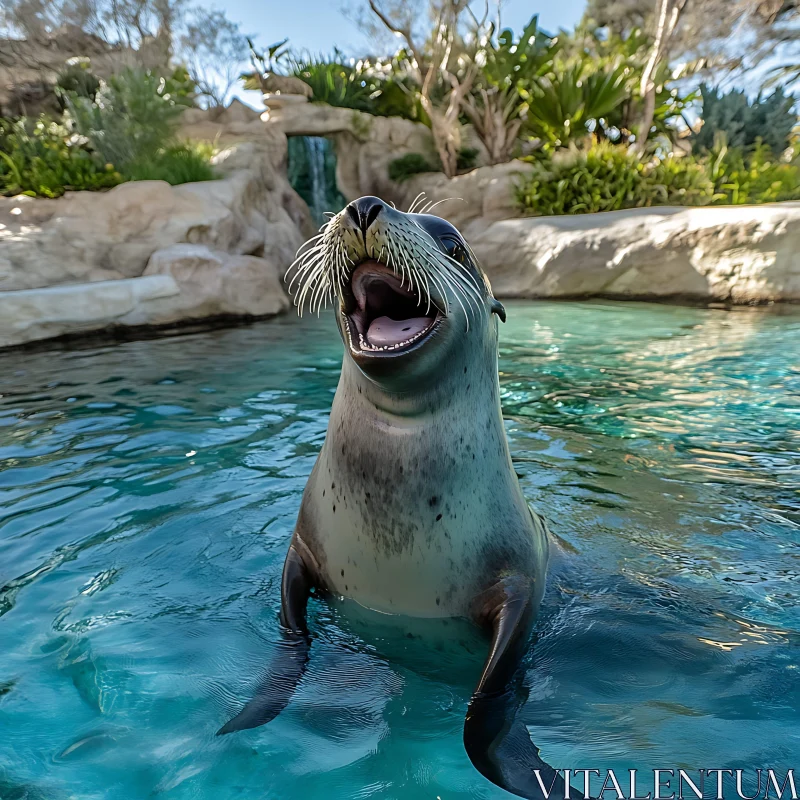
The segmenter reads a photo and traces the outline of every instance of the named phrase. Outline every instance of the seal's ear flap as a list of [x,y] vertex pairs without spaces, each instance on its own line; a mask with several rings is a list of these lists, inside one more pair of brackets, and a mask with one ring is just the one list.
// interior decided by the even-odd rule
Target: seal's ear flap
[[496,313],[504,324],[506,321],[506,311],[502,303],[501,303],[496,299],[492,297],[492,304],[491,309],[492,313]]

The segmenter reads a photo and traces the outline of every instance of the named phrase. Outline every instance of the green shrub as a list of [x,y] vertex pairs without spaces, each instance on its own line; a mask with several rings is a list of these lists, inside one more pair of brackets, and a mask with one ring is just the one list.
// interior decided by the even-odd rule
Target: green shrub
[[[441,163],[435,165],[422,155],[418,153],[409,153],[390,162],[388,169],[390,179],[398,182],[402,182],[417,174],[441,171]],[[458,150],[457,168],[464,171],[474,169],[479,153],[477,148],[464,147]]]
[[463,147],[459,149],[457,157],[457,169],[466,171],[474,169],[476,165],[479,152],[478,148]]
[[75,58],[69,60],[64,68],[58,73],[56,81],[56,92],[62,99],[67,94],[83,97],[93,102],[101,86],[101,81],[91,72],[90,61],[86,58]]
[[68,190],[98,190],[115,186],[123,180],[123,176],[116,170],[113,164],[106,162],[88,149],[85,141],[72,135],[63,125],[44,118],[33,124],[24,119],[11,123],[0,120],[0,193],[7,195],[26,194],[34,196],[58,197]]
[[598,121],[607,117],[624,104],[629,97],[630,70],[623,60],[603,68],[588,56],[584,56],[579,62],[552,71],[534,82],[520,93],[526,102],[525,132],[530,136],[540,138],[548,149],[554,149],[586,136],[588,123],[592,120]]
[[179,65],[173,69],[171,74],[162,78],[163,84],[162,95],[168,96],[171,101],[180,106],[187,107],[193,107],[198,92],[197,87],[185,66]]
[[69,95],[69,108],[76,130],[89,141],[94,149],[104,160],[114,163],[127,180],[164,180],[173,185],[213,179],[214,175],[209,162],[210,153],[175,141],[175,130],[183,107],[193,90],[184,69],[178,67],[169,79],[141,70],[127,70],[110,78],[107,84],[102,84],[94,101],[74,94]]
[[160,179],[175,184],[213,179],[209,149],[175,142],[176,124],[191,87],[187,84],[185,70],[177,69],[169,79],[138,70],[128,70],[95,85],[85,62],[74,62],[60,76],[60,93],[68,109],[60,123],[43,118],[35,125],[25,122],[0,124],[0,191],[5,194],[26,193],[56,198],[67,190],[104,189],[126,180]]
[[718,202],[733,204],[752,204],[796,200],[800,200],[800,168],[797,164],[784,162],[780,159],[775,157],[769,147],[759,141],[748,152],[738,148],[729,148],[720,142],[713,152],[708,156],[709,171],[715,182],[719,198]]
[[439,168],[434,166],[422,155],[418,153],[409,153],[391,161],[388,168],[389,178],[394,181],[401,182],[406,180],[416,174],[439,171]]
[[582,153],[576,150],[565,151],[545,160],[534,162],[533,172],[522,179],[516,187],[516,199],[524,213],[534,215],[556,215],[590,213],[649,205],[649,197],[645,189],[644,165],[623,148],[602,144]]
[[76,131],[88,139],[94,149],[104,160],[124,169],[126,165],[136,162],[141,163],[172,144],[174,131],[183,108],[166,90],[166,80],[150,72],[130,69],[113,76],[101,86],[94,101],[73,94],[68,97],[68,106]]
[[586,151],[571,150],[533,163],[533,172],[521,178],[516,187],[516,200],[523,213],[531,215],[581,214],[660,205],[696,206],[774,202],[800,199],[800,167],[775,158],[769,148],[761,143],[750,149],[718,147],[715,152],[701,157],[668,158],[645,164],[629,153],[626,148],[602,143]]
[[293,61],[291,73],[310,86],[313,92],[312,102],[323,102],[333,106],[349,108],[369,112],[371,108],[371,95],[379,89],[378,82],[364,66],[362,61],[353,66],[342,63],[342,53],[335,51],[333,57],[329,60],[324,57]]
[[177,185],[185,183],[213,180],[215,177],[207,154],[201,149],[184,144],[170,146],[152,157],[141,161],[135,161],[125,167],[125,177],[133,181],[150,180],[162,180],[172,185]]
[[648,205],[706,206],[722,198],[717,195],[716,187],[706,163],[697,161],[689,157],[677,158],[671,156],[647,167],[644,173],[649,199]]
[[424,122],[427,118],[422,110],[407,78],[404,74],[399,60],[388,62],[361,60],[352,65],[345,63],[343,54],[336,49],[331,57],[316,57],[301,59],[291,59],[290,73],[308,84],[313,91],[312,102],[323,102],[333,106],[343,107],[366,112],[378,116],[399,116]]
[[[398,116],[430,126],[430,120],[421,103],[413,82],[410,77],[404,74],[393,64],[380,84],[380,89],[369,98],[371,103],[369,111],[374,115],[387,117]],[[375,64],[373,69],[386,69],[387,65]]]

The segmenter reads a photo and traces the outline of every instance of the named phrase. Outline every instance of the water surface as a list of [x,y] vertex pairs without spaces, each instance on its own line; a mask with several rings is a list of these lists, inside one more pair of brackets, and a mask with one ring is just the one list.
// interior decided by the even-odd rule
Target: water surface
[[[94,800],[274,798],[507,798],[473,770],[461,746],[462,720],[483,642],[469,639],[460,652],[438,651],[353,613],[347,605],[312,602],[313,649],[309,672],[288,710],[265,728],[221,738],[213,734],[239,707],[278,639],[279,575],[305,482],[323,439],[342,354],[332,321],[284,319],[243,328],[117,345],[0,353],[0,797]],[[501,381],[508,436],[524,491],[574,552],[552,571],[525,680],[531,693],[523,714],[544,757],[554,765],[601,768],[798,767],[800,752],[800,310],[719,311],[636,304],[509,303],[509,323],[502,328]]]

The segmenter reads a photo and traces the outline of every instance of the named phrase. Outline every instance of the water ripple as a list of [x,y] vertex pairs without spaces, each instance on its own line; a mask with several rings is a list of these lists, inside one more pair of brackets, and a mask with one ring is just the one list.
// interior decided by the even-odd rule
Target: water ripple
[[[286,319],[252,327],[116,345],[0,354],[0,730],[0,795],[113,799],[273,797],[499,798],[503,795],[472,770],[461,745],[462,719],[486,642],[470,627],[437,628],[368,615],[349,604],[310,603],[314,641],[308,675],[287,711],[265,728],[219,739],[213,733],[247,698],[278,642],[279,572],[304,485],[325,434],[342,351],[329,321]],[[623,769],[672,765],[795,766],[800,749],[795,726],[800,704],[800,313],[791,309],[716,311],[635,304],[513,302],[501,336],[501,392],[514,463],[526,495],[547,515],[567,554],[554,562],[525,681],[530,695],[523,715],[545,757],[556,764]]]

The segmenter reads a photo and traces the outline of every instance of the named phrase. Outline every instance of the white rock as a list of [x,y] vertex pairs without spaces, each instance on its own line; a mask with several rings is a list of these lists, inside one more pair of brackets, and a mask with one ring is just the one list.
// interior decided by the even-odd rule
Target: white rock
[[264,317],[285,311],[290,305],[276,268],[263,258],[226,254],[213,251],[202,245],[176,245],[153,254],[145,276],[137,278],[67,284],[57,286],[0,293],[0,348],[68,334],[85,333],[117,327],[158,325],[211,318],[226,315]]
[[474,220],[462,231],[486,269],[496,293],[503,297],[559,297],[596,295],[660,299],[669,298],[742,303],[777,301],[800,301],[800,203],[780,203],[755,206],[729,206],[698,208],[665,207],[573,216],[528,218],[499,221]]
[[490,221],[514,218],[522,215],[514,200],[514,184],[532,169],[532,165],[516,160],[505,164],[481,167],[449,179],[442,173],[424,173],[417,175],[398,185],[399,189],[395,190],[396,202],[399,208],[406,209],[420,193],[433,202],[442,201],[433,212],[445,218],[460,229],[475,219]]
[[45,288],[6,292],[0,292],[0,347],[7,346],[74,333],[81,333],[99,330],[116,325],[140,325],[149,323],[157,311],[163,316],[166,309],[180,297],[180,290],[176,282],[167,274],[152,277],[95,282],[87,284],[71,284]]
[[273,315],[286,310],[290,303],[282,287],[280,275],[276,267],[264,258],[244,255],[233,255],[213,250],[203,245],[178,244],[152,254],[144,275],[169,275],[179,287],[185,318],[205,317],[226,314],[257,316]]
[[291,105],[305,104],[309,102],[308,96],[303,94],[294,94],[266,93],[262,95],[262,99],[266,107],[271,110],[285,107]]

